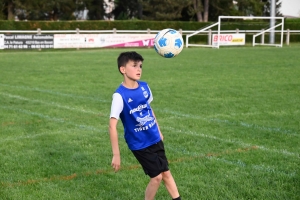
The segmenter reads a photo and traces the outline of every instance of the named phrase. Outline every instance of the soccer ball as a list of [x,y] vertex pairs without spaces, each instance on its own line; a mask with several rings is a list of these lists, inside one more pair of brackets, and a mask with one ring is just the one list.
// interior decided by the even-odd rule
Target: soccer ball
[[156,36],[154,40],[154,48],[157,53],[163,57],[168,58],[172,58],[176,56],[182,51],[184,44],[182,36],[179,32],[173,29],[169,28],[168,28],[160,31]]

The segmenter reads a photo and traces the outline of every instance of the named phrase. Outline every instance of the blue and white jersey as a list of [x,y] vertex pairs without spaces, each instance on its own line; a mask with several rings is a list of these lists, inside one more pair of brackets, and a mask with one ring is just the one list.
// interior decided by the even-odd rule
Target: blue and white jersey
[[146,82],[138,81],[139,86],[134,89],[130,89],[125,87],[121,84],[118,88],[113,95],[113,99],[112,104],[110,118],[114,118],[119,119],[120,117],[123,124],[125,140],[130,150],[139,150],[145,148],[154,144],[161,140],[160,135],[156,121],[151,108],[150,103],[153,99],[151,91]]

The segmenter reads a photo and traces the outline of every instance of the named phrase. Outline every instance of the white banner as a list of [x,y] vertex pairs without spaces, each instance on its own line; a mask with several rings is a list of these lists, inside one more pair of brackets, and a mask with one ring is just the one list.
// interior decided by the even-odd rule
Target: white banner
[[54,48],[90,48],[111,47],[152,47],[154,44],[154,39],[157,34],[54,34]]
[[4,34],[0,34],[0,49],[4,49]]
[[212,45],[217,46],[218,41],[219,39],[219,45],[245,45],[245,34],[224,34],[216,35],[218,34],[213,34],[212,41]]

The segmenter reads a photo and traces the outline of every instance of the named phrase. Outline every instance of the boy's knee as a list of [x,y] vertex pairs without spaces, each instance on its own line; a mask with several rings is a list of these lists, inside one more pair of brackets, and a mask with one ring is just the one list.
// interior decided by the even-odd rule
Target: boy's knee
[[162,173],[162,178],[165,179],[171,178],[172,176],[169,170]]
[[162,174],[160,174],[155,177],[151,178],[152,180],[153,181],[159,183],[161,182],[163,177]]

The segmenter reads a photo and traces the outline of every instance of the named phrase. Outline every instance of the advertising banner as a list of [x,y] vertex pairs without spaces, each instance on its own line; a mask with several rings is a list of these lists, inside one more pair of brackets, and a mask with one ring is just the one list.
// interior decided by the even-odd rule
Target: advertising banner
[[8,34],[4,35],[4,48],[7,49],[38,49],[53,48],[53,35],[40,35],[22,34],[6,35]]
[[223,34],[217,35],[219,34],[213,34],[212,41],[212,45],[217,46],[218,39],[219,41],[219,45],[225,45],[223,46],[230,45],[245,45],[245,34]]
[[4,34],[0,34],[0,49],[4,49]]
[[154,44],[154,39],[157,34],[54,34],[54,48],[91,48],[112,47],[152,47]]

